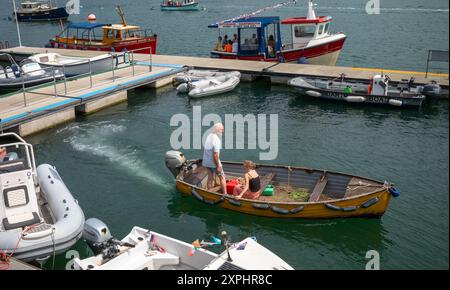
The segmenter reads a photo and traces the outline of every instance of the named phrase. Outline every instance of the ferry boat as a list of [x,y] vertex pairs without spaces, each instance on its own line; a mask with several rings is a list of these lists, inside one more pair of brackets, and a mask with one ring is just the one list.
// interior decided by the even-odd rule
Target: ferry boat
[[[306,17],[293,17],[282,20],[277,16],[261,17],[245,17],[232,20],[228,20],[209,25],[210,28],[218,28],[219,30],[225,28],[236,28],[238,44],[236,50],[231,52],[223,51],[216,46],[215,50],[211,51],[211,57],[215,58],[283,62],[292,62],[335,66],[346,39],[346,35],[342,33],[338,33],[334,34],[330,33],[330,27],[333,19],[329,16],[316,16],[313,2],[309,0],[308,13]],[[281,36],[281,25],[290,25],[291,43],[282,43]]]
[[[140,26],[128,25],[125,19],[122,9],[118,6],[116,10],[122,20],[122,24],[109,24],[92,22],[74,23],[69,24],[62,32],[50,41],[49,47],[53,48],[86,50],[119,52],[136,50],[136,53],[149,54],[156,54],[157,35],[152,33],[150,29],[141,29]],[[101,28],[102,32],[95,31],[97,28]]]
[[55,7],[51,1],[37,1],[25,0],[27,1],[22,1],[17,11],[13,13],[13,17],[20,21],[25,21],[29,22],[34,21],[44,21],[61,20],[65,20],[69,17],[69,13],[67,12],[65,7]]
[[179,1],[167,0],[163,0],[162,4],[161,5],[161,10],[166,11],[195,11],[199,10],[199,2],[194,0],[185,0]]

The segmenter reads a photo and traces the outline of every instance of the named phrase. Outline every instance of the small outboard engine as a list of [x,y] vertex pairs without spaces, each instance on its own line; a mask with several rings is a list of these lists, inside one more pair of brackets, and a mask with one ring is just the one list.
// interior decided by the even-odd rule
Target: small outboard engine
[[182,169],[183,165],[187,164],[186,163],[186,159],[183,153],[182,153],[178,151],[171,150],[171,151],[166,152],[165,161],[166,166],[171,172],[174,176],[175,177],[179,174]]
[[119,246],[134,247],[134,245],[127,243],[121,241],[113,238],[108,228],[105,223],[100,220],[96,218],[91,218],[86,220],[82,236],[85,240],[94,253],[94,255],[102,254],[103,260],[108,260],[114,258],[119,252]]
[[438,84],[434,82],[425,85],[422,90],[421,93],[427,96],[434,97],[439,97],[439,96],[441,93],[441,86]]

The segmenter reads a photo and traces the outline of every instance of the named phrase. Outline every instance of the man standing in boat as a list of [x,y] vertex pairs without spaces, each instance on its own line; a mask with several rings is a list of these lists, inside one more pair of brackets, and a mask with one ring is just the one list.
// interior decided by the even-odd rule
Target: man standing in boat
[[222,189],[222,193],[225,194],[227,193],[226,188],[226,182],[221,163],[220,159],[221,141],[221,137],[224,131],[224,127],[222,123],[216,123],[213,128],[213,132],[208,135],[205,141],[204,145],[204,149],[202,165],[206,168],[208,172],[207,189],[213,188],[216,174],[219,178]]

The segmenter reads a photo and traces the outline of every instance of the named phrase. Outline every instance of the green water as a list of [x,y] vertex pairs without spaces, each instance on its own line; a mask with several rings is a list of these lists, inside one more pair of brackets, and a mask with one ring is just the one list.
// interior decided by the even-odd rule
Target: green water
[[[293,90],[280,86],[270,86],[265,80],[249,84],[241,84],[236,91],[225,96],[192,101],[170,89],[158,92],[139,90],[133,92],[128,103],[113,107],[77,121],[29,138],[34,145],[39,162],[47,162],[55,165],[84,210],[86,217],[98,217],[107,223],[114,234],[120,238],[127,234],[133,225],[139,225],[190,242],[198,238],[207,238],[226,229],[236,241],[247,236],[256,236],[259,242],[268,247],[297,269],[364,269],[366,262],[365,255],[368,250],[376,250],[380,253],[382,269],[411,269],[448,268],[448,123],[448,102],[438,103],[424,108],[420,111],[351,106],[299,98]],[[192,105],[201,105],[204,113],[253,113],[279,113],[279,155],[275,163],[297,165],[341,171],[393,182],[402,193],[400,197],[392,200],[389,209],[381,219],[299,220],[286,220],[256,217],[205,205],[192,198],[183,197],[175,190],[173,179],[164,164],[164,153],[170,149],[169,136],[174,129],[169,126],[170,117],[177,113],[192,115]],[[222,160],[258,159],[258,150],[222,150]],[[75,248],[84,258],[90,253],[80,241]],[[184,150],[188,157],[197,158],[203,153],[199,150]],[[57,267],[62,269],[67,261],[62,254],[57,260]]]

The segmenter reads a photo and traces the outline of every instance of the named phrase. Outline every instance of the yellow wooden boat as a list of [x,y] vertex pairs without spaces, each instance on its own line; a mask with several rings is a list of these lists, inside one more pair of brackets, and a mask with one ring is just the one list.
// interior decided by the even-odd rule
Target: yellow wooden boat
[[[366,178],[340,173],[300,167],[261,164],[257,164],[256,171],[260,174],[262,189],[271,184],[274,189],[274,194],[269,196],[262,195],[257,199],[236,199],[231,195],[221,193],[221,187],[217,186],[209,190],[206,189],[207,169],[201,166],[201,160],[187,160],[181,152],[175,151],[167,151],[165,160],[166,165],[176,178],[176,187],[182,194],[189,195],[208,205],[221,207],[243,213],[261,216],[283,218],[333,218],[356,217],[381,217],[387,209],[392,195],[396,197],[400,194],[391,183],[378,181]],[[242,177],[244,173],[242,163],[232,162],[221,162],[227,180]]]

